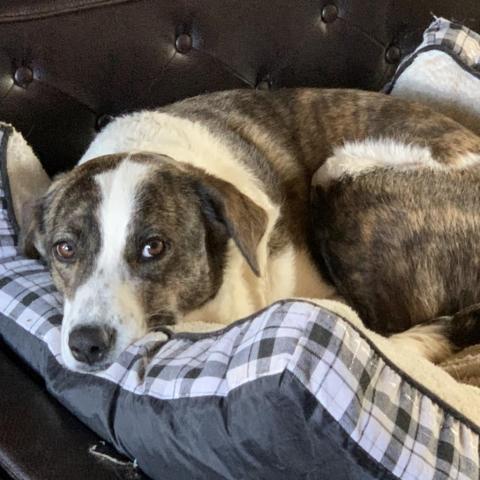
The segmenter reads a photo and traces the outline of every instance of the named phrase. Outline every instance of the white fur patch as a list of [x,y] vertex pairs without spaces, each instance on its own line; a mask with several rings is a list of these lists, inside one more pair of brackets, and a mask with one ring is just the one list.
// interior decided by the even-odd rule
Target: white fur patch
[[[296,283],[294,291],[295,296],[320,299],[330,299],[339,298],[335,288],[324,280],[318,268],[313,261],[310,254],[307,250],[297,250],[295,253],[294,262]],[[288,275],[288,271],[286,271],[282,274]]]
[[150,169],[148,165],[131,161],[127,158],[120,163],[118,167],[95,176],[95,180],[100,188],[102,197],[99,214],[99,221],[102,238],[102,247],[97,264],[98,268],[108,271],[117,271],[119,262],[122,258],[129,226],[135,209],[135,196],[139,186],[146,177]]
[[444,360],[454,352],[451,344],[445,335],[444,328],[441,324],[421,324],[415,326],[404,332],[398,334],[392,335],[389,339],[395,346],[399,346],[419,355],[434,363],[439,363]]
[[175,117],[166,113],[154,111],[142,111],[124,117],[120,117],[110,124],[97,136],[81,159],[79,165],[98,156],[114,153],[154,152],[168,156],[178,162],[189,164],[202,169],[218,178],[234,183],[239,190],[263,208],[271,203],[266,194],[261,190],[261,186],[254,173],[235,157],[231,148],[226,145],[206,128],[199,123],[186,119]]
[[379,168],[396,168],[401,169],[422,168],[429,168],[442,169],[446,167],[433,159],[430,149],[390,139],[367,139],[361,142],[347,142],[342,146],[336,148],[333,155],[319,168],[313,177],[312,182],[314,186],[328,187],[331,183],[338,180],[344,176],[355,176]]
[[293,247],[288,245],[281,251],[271,257],[268,268],[266,277],[267,289],[269,292],[269,296],[265,299],[268,304],[278,300],[292,295],[295,290],[295,286],[298,281],[295,262],[295,251]]

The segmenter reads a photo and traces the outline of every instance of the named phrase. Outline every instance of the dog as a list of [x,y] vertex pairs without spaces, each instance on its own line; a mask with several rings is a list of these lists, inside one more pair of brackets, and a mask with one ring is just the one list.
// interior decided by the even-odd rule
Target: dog
[[[332,274],[331,252],[326,252],[326,234],[318,233],[323,224],[312,222],[312,209],[323,210],[317,201],[311,201],[312,181],[323,193],[346,176],[355,177],[358,164],[363,172],[398,164],[400,170],[428,165],[454,171],[474,166],[480,159],[480,139],[457,123],[421,105],[374,93],[350,89],[283,89],[273,92],[242,90],[213,93],[187,99],[153,111],[143,111],[119,117],[101,131],[72,171],[59,175],[39,201],[24,216],[22,243],[26,255],[43,257],[50,269],[56,286],[64,297],[64,315],[62,327],[62,359],[68,368],[79,371],[105,370],[127,346],[157,327],[195,322],[228,324],[282,298],[301,297],[324,299],[349,299],[360,312],[371,311],[360,307],[342,276],[340,289]],[[390,333],[391,325],[382,319],[380,313],[369,323],[379,331]],[[369,265],[371,250],[355,253],[356,245],[348,253]],[[402,317],[394,331],[405,330],[419,322]],[[404,284],[384,284],[386,295],[399,291]],[[363,298],[377,293],[367,281]],[[427,315],[443,314],[432,308]],[[363,239],[357,246],[360,251],[366,243]],[[418,348],[426,357],[436,357]],[[318,252],[324,249],[327,262]]]

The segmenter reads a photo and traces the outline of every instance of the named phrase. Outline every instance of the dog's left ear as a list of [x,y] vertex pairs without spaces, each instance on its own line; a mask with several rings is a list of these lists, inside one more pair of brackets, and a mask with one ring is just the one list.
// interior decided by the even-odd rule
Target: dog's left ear
[[260,271],[257,256],[257,248],[266,230],[267,222],[267,213],[230,183],[207,174],[197,185],[197,190],[201,200],[203,211],[209,220],[223,226],[234,241],[254,273],[260,277]]

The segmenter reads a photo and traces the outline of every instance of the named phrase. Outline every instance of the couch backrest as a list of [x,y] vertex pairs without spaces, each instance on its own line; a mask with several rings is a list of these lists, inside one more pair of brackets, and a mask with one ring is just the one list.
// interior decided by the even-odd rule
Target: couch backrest
[[153,107],[204,92],[232,88],[273,88],[299,86],[335,86],[379,89],[393,73],[399,60],[416,45],[433,14],[463,21],[472,28],[480,29],[480,4],[478,0],[232,0],[32,0],[3,0],[0,4],[0,119],[11,123],[24,134],[51,173],[73,165],[96,133],[113,115],[136,109]]

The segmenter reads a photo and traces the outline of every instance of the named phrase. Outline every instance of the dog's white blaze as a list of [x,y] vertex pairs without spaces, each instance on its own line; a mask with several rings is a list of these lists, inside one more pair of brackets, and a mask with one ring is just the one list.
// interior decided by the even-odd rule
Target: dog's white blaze
[[98,259],[97,268],[106,272],[116,273],[122,262],[129,226],[135,211],[135,201],[136,193],[149,171],[149,166],[138,162],[133,162],[127,158],[115,169],[99,174],[94,177],[100,188],[101,194],[101,202],[98,216],[102,242],[101,250]]
[[324,187],[344,176],[355,176],[379,168],[396,168],[401,169],[426,168],[442,169],[446,167],[434,159],[429,148],[409,144],[391,139],[367,139],[360,142],[347,142],[342,146],[335,148],[334,153],[317,171],[313,177],[312,184]]
[[94,178],[100,187],[101,195],[101,202],[98,214],[101,237],[101,247],[96,268],[90,280],[83,287],[93,294],[98,287],[108,291],[110,296],[109,308],[113,315],[117,315],[117,320],[125,324],[121,330],[128,334],[130,329],[138,333],[139,328],[143,323],[143,313],[136,296],[133,290],[134,286],[124,259],[126,243],[136,207],[136,195],[150,170],[150,166],[137,162],[132,161],[127,158],[115,169],[98,175]]
[[71,369],[77,369],[78,363],[73,356],[68,345],[69,335],[72,328],[72,320],[71,303],[66,298],[64,301],[64,308],[62,325],[61,332],[61,357],[67,367]]

